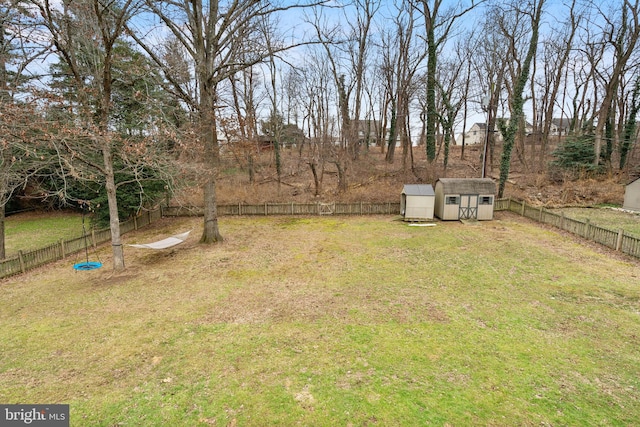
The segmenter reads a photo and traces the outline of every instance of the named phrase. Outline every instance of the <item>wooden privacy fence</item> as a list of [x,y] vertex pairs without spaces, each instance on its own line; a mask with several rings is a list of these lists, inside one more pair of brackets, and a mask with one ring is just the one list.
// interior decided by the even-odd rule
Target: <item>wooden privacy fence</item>
[[603,245],[615,250],[640,259],[640,238],[629,235],[623,229],[613,230],[596,225],[591,224],[589,220],[583,221],[566,217],[563,213],[556,213],[540,207],[536,207],[528,205],[524,202],[517,201],[509,199],[502,199],[497,201],[496,206],[496,210],[507,210],[536,221],[550,225],[577,235],[586,239]]
[[[85,250],[86,246],[92,250],[100,244],[109,241],[111,237],[110,229],[103,229],[101,230],[93,230],[85,236],[80,237],[68,240],[62,240],[46,247],[29,251],[19,251],[18,254],[0,261],[0,278],[11,276],[16,274],[20,274],[48,263],[63,259],[70,255],[76,254]],[[156,210],[148,211],[138,216],[121,223],[120,228],[122,234],[132,231],[145,226],[161,218],[162,214],[161,208]]]

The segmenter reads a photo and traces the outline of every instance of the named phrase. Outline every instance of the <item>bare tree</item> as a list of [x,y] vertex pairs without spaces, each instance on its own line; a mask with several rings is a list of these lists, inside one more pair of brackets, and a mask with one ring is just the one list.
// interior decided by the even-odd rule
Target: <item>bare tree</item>
[[[115,43],[123,36],[126,23],[135,11],[135,0],[127,0],[120,2],[107,2],[99,0],[86,0],[55,5],[45,0],[33,0],[32,2],[40,13],[42,25],[50,34],[57,55],[66,63],[77,92],[80,117],[85,128],[90,130],[90,146],[84,149],[97,150],[102,154],[102,162],[98,164],[92,161],[92,166],[97,168],[104,177],[108,201],[114,270],[122,270],[125,266],[121,240],[116,190],[113,151],[115,142],[113,133],[109,130],[109,120],[112,107],[112,70]],[[74,150],[70,155],[77,156],[78,152]]]
[[[0,5],[0,118],[0,192],[0,259],[4,259],[6,255],[5,248],[5,223],[6,205],[13,195],[15,190],[25,184],[29,175],[30,163],[23,160],[31,160],[24,140],[19,136],[29,134],[22,125],[34,122],[32,106],[15,100],[16,91],[21,90],[26,68],[37,57],[41,50],[28,47],[30,32],[34,28],[26,10],[20,6],[19,1],[1,0]],[[34,145],[31,155],[35,153]]]
[[594,5],[598,11],[599,18],[605,23],[602,29],[602,45],[611,49],[613,62],[607,69],[611,71],[607,74],[604,69],[597,72],[603,81],[603,98],[600,104],[596,119],[594,149],[595,154],[594,165],[599,165],[602,149],[602,144],[604,139],[605,128],[611,121],[613,117],[614,101],[618,93],[621,81],[627,69],[630,59],[637,51],[638,40],[640,36],[640,0],[621,0],[619,5],[602,11],[598,6]]
[[[543,43],[542,61],[543,71],[542,80],[538,82],[538,89],[540,93],[538,107],[532,109],[539,119],[537,137],[540,144],[538,156],[538,169],[543,169],[548,149],[548,142],[554,122],[555,112],[559,105],[563,111],[564,103],[558,99],[561,87],[567,87],[566,77],[568,69],[568,65],[582,18],[577,9],[577,2],[574,0],[569,4],[568,19],[562,23],[560,28],[553,29],[547,34]],[[536,120],[534,116],[534,129],[536,126]]]
[[158,17],[163,27],[167,29],[188,55],[193,64],[197,93],[188,93],[177,79],[175,72],[162,60],[162,56],[153,41],[144,35],[145,29],[129,29],[139,44],[163,71],[167,81],[186,104],[196,113],[199,141],[203,147],[204,228],[200,242],[205,243],[214,243],[222,240],[218,225],[216,198],[216,175],[219,164],[219,143],[217,137],[216,109],[219,102],[219,86],[230,77],[263,61],[275,52],[285,50],[291,46],[272,46],[268,49],[261,30],[261,24],[264,18],[282,11],[320,3],[276,5],[268,1],[218,0],[207,1],[199,0],[156,1],[146,0],[148,10]]
[[416,80],[416,75],[427,54],[420,40],[416,35],[417,21],[414,9],[405,4],[397,5],[396,14],[389,30],[383,34],[382,45],[382,69],[388,101],[390,116],[390,123],[387,138],[387,145],[386,162],[394,163],[397,141],[400,140],[403,151],[403,168],[409,167],[409,160],[413,169],[412,149],[412,144],[410,140],[410,106],[412,98],[420,84]]
[[470,6],[455,6],[447,9],[445,0],[412,0],[410,3],[424,16],[427,48],[427,79],[426,83],[427,103],[426,126],[426,146],[427,158],[431,163],[435,158],[436,140],[435,136],[438,119],[436,108],[436,100],[438,57],[438,52],[447,41],[455,27],[457,21],[485,0],[472,0]]
[[353,115],[349,130],[350,147],[352,158],[357,159],[360,142],[358,133],[361,127],[360,123],[362,111],[367,61],[371,47],[371,33],[373,20],[381,4],[381,0],[354,0],[355,14],[355,23],[350,23],[350,38],[351,43],[348,44],[349,57],[351,60],[351,68],[353,76],[352,83],[354,87],[353,102]]
[[504,143],[500,167],[500,176],[498,192],[498,198],[503,196],[510,169],[511,155],[512,150],[515,140],[516,133],[524,121],[524,112],[523,108],[524,104],[523,93],[529,77],[531,65],[536,53],[539,35],[539,31],[544,3],[544,0],[533,0],[533,2],[526,11],[521,11],[516,7],[516,13],[523,13],[530,17],[530,37],[526,54],[522,62],[510,99],[511,118],[508,124],[501,124],[500,129],[504,139]]
[[482,24],[483,31],[476,32],[477,38],[474,42],[475,60],[471,63],[477,81],[482,91],[473,98],[480,98],[477,102],[487,116],[485,127],[485,146],[481,160],[482,177],[486,175],[488,165],[489,171],[493,171],[494,165],[496,126],[499,111],[503,102],[504,80],[507,73],[507,65],[511,60],[508,51],[505,52],[505,48],[508,44],[499,31],[495,31],[498,26],[500,15],[489,10],[485,15],[485,20]]

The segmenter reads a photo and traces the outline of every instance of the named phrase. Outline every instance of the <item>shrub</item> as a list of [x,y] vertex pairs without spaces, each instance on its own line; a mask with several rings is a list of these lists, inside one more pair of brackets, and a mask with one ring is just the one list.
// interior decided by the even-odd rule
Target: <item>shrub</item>
[[594,135],[580,135],[578,136],[571,136],[567,138],[565,142],[558,147],[552,154],[555,159],[550,163],[550,169],[553,175],[560,173],[568,173],[575,178],[586,175],[593,175],[602,173],[604,169],[600,161],[596,166],[593,161],[595,155],[594,140]]

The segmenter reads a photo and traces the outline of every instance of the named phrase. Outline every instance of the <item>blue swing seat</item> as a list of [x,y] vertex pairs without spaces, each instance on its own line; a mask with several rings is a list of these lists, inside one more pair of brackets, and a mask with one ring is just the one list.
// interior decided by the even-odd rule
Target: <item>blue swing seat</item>
[[98,262],[82,262],[80,263],[74,264],[73,268],[78,271],[87,271],[97,269],[102,267],[102,263]]

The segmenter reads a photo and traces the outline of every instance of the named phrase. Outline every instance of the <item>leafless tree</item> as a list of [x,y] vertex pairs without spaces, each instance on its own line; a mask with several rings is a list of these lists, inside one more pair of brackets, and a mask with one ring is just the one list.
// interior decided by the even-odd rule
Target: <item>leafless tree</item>
[[[594,164],[599,165],[602,151],[602,145],[605,140],[605,127],[614,120],[615,98],[619,93],[620,85],[634,55],[638,55],[637,51],[638,41],[640,37],[640,0],[621,0],[616,5],[610,4],[603,9],[594,3],[591,4],[598,12],[596,22],[602,22],[601,33],[602,38],[598,41],[601,45],[612,57],[612,64],[607,64],[606,68],[596,70],[597,75],[602,84],[603,97],[598,107],[594,132],[595,136],[594,149],[595,153]],[[609,158],[610,152],[609,149],[607,154]]]
[[165,64],[154,40],[145,35],[146,28],[133,28],[129,29],[140,45],[163,71],[167,81],[186,104],[195,112],[198,126],[198,141],[203,147],[203,161],[204,225],[201,243],[214,243],[222,240],[218,225],[216,201],[216,175],[219,164],[219,143],[217,137],[216,109],[219,103],[219,90],[222,83],[238,73],[264,61],[276,51],[283,51],[291,46],[267,46],[261,26],[264,18],[284,11],[320,3],[291,3],[280,6],[269,1],[217,0],[205,1],[201,0],[189,1],[185,0],[167,1],[145,0],[148,10],[160,19],[162,27],[168,30],[188,55],[192,63],[197,92],[188,93],[176,78],[175,71]]
[[555,112],[560,108],[560,120],[569,120],[564,114],[564,101],[559,98],[561,88],[565,88],[566,93],[568,66],[582,19],[582,15],[578,10],[577,2],[573,0],[568,6],[568,13],[567,20],[560,21],[560,27],[551,29],[543,38],[541,61],[543,70],[540,80],[535,80],[538,84],[532,85],[534,92],[538,90],[539,94],[536,98],[538,101],[537,108],[534,104],[533,111],[534,115],[533,124],[536,134],[536,138],[540,144],[538,156],[538,169],[543,170],[548,149],[548,143],[556,116]]
[[[524,10],[520,9],[518,5],[513,5],[516,16],[523,14],[529,18],[529,23],[530,33],[526,49],[526,53],[518,65],[510,98],[510,103],[511,116],[508,123],[502,123],[500,128],[504,141],[500,167],[500,177],[498,189],[498,198],[503,196],[510,169],[511,159],[511,154],[517,131],[522,128],[525,121],[524,110],[524,102],[523,95],[529,76],[531,65],[536,55],[540,26],[543,10],[545,0],[535,0]],[[509,38],[514,43],[509,47],[515,50],[515,38]],[[520,57],[514,54],[513,58]]]
[[437,82],[436,78],[438,65],[438,52],[447,41],[456,28],[455,24],[466,14],[485,1],[483,0],[472,0],[468,6],[457,4],[449,8],[444,0],[411,0],[411,5],[422,14],[425,24],[425,37],[427,45],[427,75],[426,89],[427,95],[426,134],[426,144],[427,158],[431,163],[435,158],[436,139],[435,135],[438,119],[436,108],[436,94]]
[[114,270],[122,270],[125,266],[120,230],[116,191],[114,164],[114,151],[115,138],[109,127],[113,78],[112,73],[114,50],[117,41],[123,37],[126,23],[135,11],[137,3],[133,0],[127,0],[119,2],[107,2],[99,0],[87,0],[57,4],[53,4],[46,0],[33,0],[32,4],[38,9],[41,19],[42,27],[48,31],[53,42],[55,52],[65,63],[69,70],[78,95],[79,117],[82,121],[82,126],[89,131],[90,146],[71,150],[69,156],[78,156],[80,151],[95,150],[101,153],[102,159],[101,163],[89,162],[104,176],[109,208],[110,224]]
[[403,152],[403,168],[414,167],[412,153],[412,143],[410,139],[410,112],[411,102],[421,84],[416,76],[427,54],[425,47],[420,38],[416,35],[418,24],[416,14],[414,9],[405,4],[399,4],[389,28],[383,33],[381,44],[381,71],[384,77],[385,90],[389,108],[389,130],[387,136],[387,143],[386,162],[394,163],[396,146],[399,139]]

